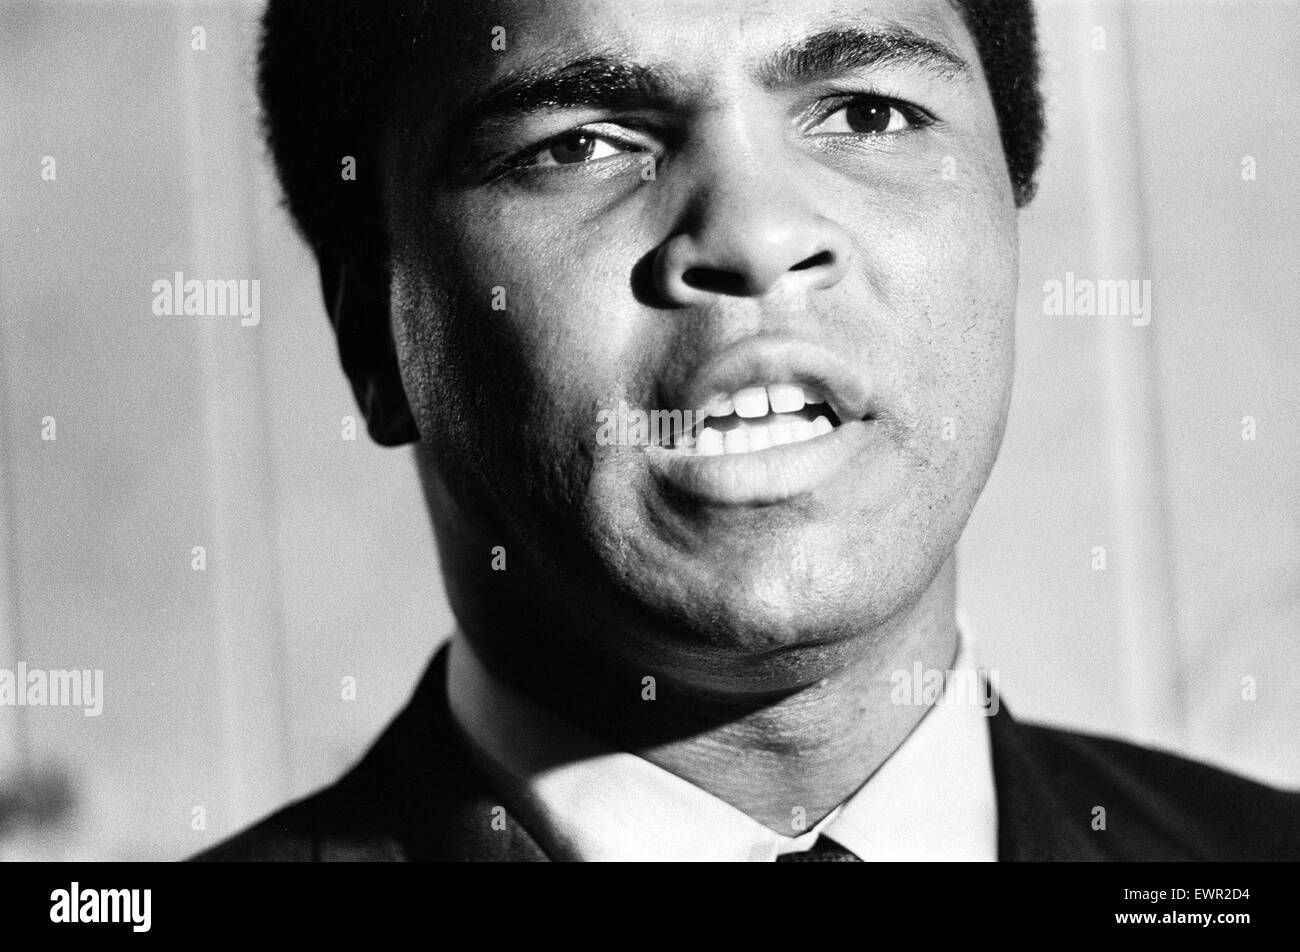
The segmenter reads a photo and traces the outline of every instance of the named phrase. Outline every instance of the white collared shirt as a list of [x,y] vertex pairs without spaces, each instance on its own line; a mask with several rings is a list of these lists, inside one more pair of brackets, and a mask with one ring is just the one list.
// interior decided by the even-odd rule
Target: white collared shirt
[[[481,664],[461,634],[450,645],[448,694],[452,715],[507,805],[552,859],[592,861],[774,861],[779,854],[807,850],[822,832],[864,861],[950,860],[995,861],[997,857],[997,811],[987,717],[983,706],[952,697],[951,685],[905,740],[860,789],[818,823],[795,837],[779,834],[714,795],[634,754],[615,750],[501,682]],[[964,640],[952,669],[974,677],[969,647]]]

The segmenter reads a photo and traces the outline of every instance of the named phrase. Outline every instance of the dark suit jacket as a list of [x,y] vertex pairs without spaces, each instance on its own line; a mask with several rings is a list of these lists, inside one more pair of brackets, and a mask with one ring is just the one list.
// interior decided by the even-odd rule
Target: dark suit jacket
[[[1000,860],[1200,860],[1300,859],[1300,793],[1281,791],[1184,758],[1114,740],[1019,723],[1002,705],[990,724],[998,807]],[[205,861],[335,861],[339,860],[546,861],[542,848],[512,816],[501,827],[499,803],[487,779],[471,762],[454,727],[445,692],[446,648],[435,656],[414,695],[359,764],[332,785],[291,805],[196,858]],[[1105,830],[1093,830],[1095,806],[1105,808]]]

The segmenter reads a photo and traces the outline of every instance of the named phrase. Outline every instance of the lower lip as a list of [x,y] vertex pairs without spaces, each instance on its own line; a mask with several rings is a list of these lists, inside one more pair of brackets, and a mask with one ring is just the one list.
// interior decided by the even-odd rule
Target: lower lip
[[680,451],[654,446],[647,449],[650,466],[659,477],[683,493],[712,504],[738,506],[775,504],[808,494],[841,472],[866,445],[875,429],[872,421],[854,421],[838,427],[831,432],[799,443],[787,444],[749,453],[710,456],[688,455]]

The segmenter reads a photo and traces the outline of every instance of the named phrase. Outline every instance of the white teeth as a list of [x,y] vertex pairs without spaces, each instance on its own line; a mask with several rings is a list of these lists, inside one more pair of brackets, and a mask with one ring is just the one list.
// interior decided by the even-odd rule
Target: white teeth
[[736,391],[733,397],[735,412],[740,418],[757,418],[767,415],[769,407],[766,387],[758,387],[749,387]]
[[777,383],[764,386],[743,387],[730,395],[715,398],[699,411],[697,427],[707,418],[725,418],[734,415],[746,421],[725,431],[704,426],[692,446],[685,444],[682,448],[690,455],[710,456],[750,453],[808,440],[831,433],[835,428],[827,415],[820,415],[811,421],[796,416],[803,408],[826,402],[822,395],[799,384]]
[[834,426],[824,414],[813,421],[785,417],[769,423],[743,424],[723,432],[711,427],[705,427],[696,439],[694,447],[686,446],[681,450],[688,455],[709,456],[746,454],[812,439],[833,432]]
[[805,394],[803,388],[796,384],[770,384],[766,389],[772,412],[778,413],[796,412],[802,409],[805,404]]
[[720,418],[730,416],[733,412],[742,418],[752,419],[764,416],[770,411],[774,413],[790,413],[800,411],[804,406],[825,403],[825,398],[817,392],[797,384],[787,383],[778,383],[769,385],[742,388],[729,396],[718,396],[699,411],[701,416]]
[[794,439],[789,423],[776,423],[767,427],[766,431],[770,439],[771,445],[778,446],[790,443]]
[[731,415],[733,411],[733,402],[731,398],[723,396],[716,399],[706,406],[702,412],[705,416],[721,418],[726,417]]
[[726,432],[724,436],[724,445],[725,451],[728,455],[748,452],[750,448],[748,434],[744,428],[736,428]]

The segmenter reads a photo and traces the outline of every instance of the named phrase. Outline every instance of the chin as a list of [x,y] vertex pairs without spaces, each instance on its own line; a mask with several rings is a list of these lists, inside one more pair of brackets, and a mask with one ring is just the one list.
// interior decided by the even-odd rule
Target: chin
[[698,647],[740,660],[764,658],[801,648],[820,648],[848,641],[893,612],[892,605],[909,597],[897,588],[898,581],[861,560],[834,560],[810,554],[802,564],[799,560],[736,559],[728,564],[702,566],[691,584],[672,590],[677,602],[667,613],[683,620],[684,637]]

